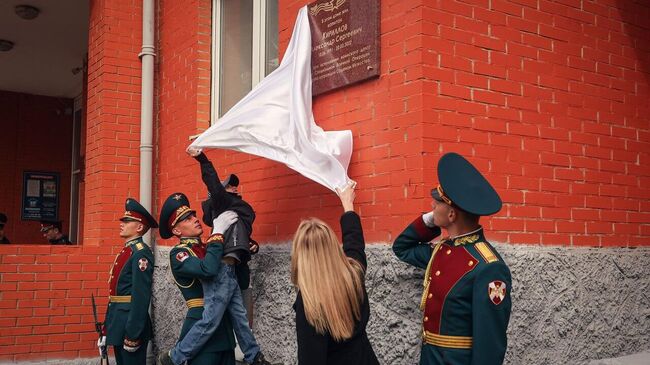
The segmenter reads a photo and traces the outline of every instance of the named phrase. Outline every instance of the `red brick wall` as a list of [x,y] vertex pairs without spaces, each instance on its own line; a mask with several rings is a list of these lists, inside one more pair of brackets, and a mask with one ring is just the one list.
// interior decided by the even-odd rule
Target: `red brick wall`
[[[1,245],[0,251],[0,360],[16,361],[30,359],[90,357],[97,356],[90,298],[91,292],[96,296],[100,321],[104,318],[108,292],[107,284],[111,263],[123,244],[118,234],[118,217],[123,213],[125,197],[139,197],[140,83],[141,68],[138,56],[141,45],[141,0],[92,0],[90,8],[87,101],[87,115],[85,135],[85,178],[83,202],[83,244],[76,247],[40,245]],[[70,154],[70,144],[68,140],[66,152]]]
[[[385,52],[386,72],[399,75],[401,61],[413,53],[421,55],[422,64],[406,68],[403,88],[414,83],[421,83],[425,128],[425,182],[434,181],[434,173],[426,169],[433,166],[441,152],[456,151],[468,156],[493,182],[505,202],[504,210],[488,222],[492,239],[514,243],[608,246],[650,245],[649,183],[650,134],[649,113],[650,38],[646,36],[650,23],[650,3],[628,1],[541,1],[452,1],[416,8],[407,6],[408,2],[394,2],[395,6],[406,11],[404,22],[396,17],[389,27],[398,33],[401,25],[411,24],[409,33],[420,34],[405,40],[402,59],[396,55],[397,69],[393,70],[393,58]],[[418,78],[409,83],[409,68]],[[383,41],[391,43],[390,28]],[[412,17],[423,18],[421,22],[407,21]]]
[[4,229],[6,235],[12,243],[35,244],[47,242],[40,231],[39,221],[21,220],[23,189],[23,173],[28,171],[45,172],[54,172],[59,174],[59,197],[58,216],[63,222],[63,229],[66,233],[69,225],[72,123],[72,111],[73,103],[71,99],[49,97],[0,91],[0,117],[2,128],[0,135],[0,204],[0,211],[8,215],[8,222]]
[[141,50],[142,16],[141,0],[95,0],[91,4],[89,44],[85,182],[84,219],[84,244],[99,245],[115,245],[119,214],[123,213],[125,197],[139,197],[140,100],[141,70],[138,54]]
[[[492,181],[504,200],[504,208],[495,218],[483,220],[493,240],[515,243],[608,246],[647,245],[650,228],[649,156],[650,151],[649,106],[650,40],[644,36],[650,26],[648,3],[597,1],[447,1],[442,2],[381,0],[381,78],[317,98],[314,103],[315,120],[326,129],[350,128],[355,136],[355,149],[349,175],[359,182],[358,200],[369,240],[391,241],[416,212],[429,209],[429,189],[436,185],[436,163],[441,154],[454,150],[469,158]],[[266,185],[253,200],[262,224],[255,227],[265,237],[287,237],[294,228],[299,216],[315,214],[334,220],[336,199],[327,192],[290,174],[286,178],[300,185],[280,184],[280,192]],[[307,1],[284,1],[281,7],[281,42],[286,48],[297,9]],[[284,172],[257,173],[263,178]]]
[[[313,104],[316,121],[325,129],[352,129],[355,147],[349,173],[359,184],[357,201],[369,241],[391,241],[414,215],[429,208],[429,189],[436,184],[435,165],[442,152],[460,152],[477,165],[497,187],[505,203],[503,211],[485,222],[492,239],[512,243],[610,246],[648,245],[650,233],[650,187],[649,75],[650,71],[649,8],[633,2],[593,1],[438,1],[381,0],[381,77],[318,97]],[[100,297],[100,317],[104,314],[108,269],[119,246],[116,221],[126,196],[138,197],[140,65],[141,1],[131,0],[93,0],[91,4],[83,245],[79,247],[0,246],[0,268],[0,359],[95,356],[89,296],[92,291]],[[155,216],[162,201],[173,191],[186,191],[195,206],[205,194],[196,163],[184,153],[190,136],[207,128],[209,120],[211,0],[183,2],[164,0],[157,2],[158,28],[155,158]],[[220,173],[240,173],[243,194],[257,208],[256,238],[264,243],[288,239],[302,217],[318,215],[335,225],[340,209],[336,195],[277,163],[234,152],[209,151]],[[280,2],[280,48],[286,48],[297,10],[306,0]]]
[[[211,29],[212,5],[210,0],[197,0],[181,2],[169,0],[164,0],[159,2],[159,40],[157,86],[158,92],[154,166],[155,172],[154,192],[156,191],[154,215],[158,218],[161,204],[170,194],[180,191],[186,193],[193,203],[205,194],[201,190],[200,175],[196,175],[196,162],[184,152],[190,142],[189,137],[197,134],[209,127],[210,111]],[[174,244],[170,241],[164,244]]]
[[90,295],[95,293],[100,319],[103,320],[107,301],[106,285],[108,278],[108,271],[115,255],[120,251],[121,247],[66,246],[30,245],[0,245],[0,349],[0,360],[18,361],[30,359],[47,359],[88,357],[97,356]]

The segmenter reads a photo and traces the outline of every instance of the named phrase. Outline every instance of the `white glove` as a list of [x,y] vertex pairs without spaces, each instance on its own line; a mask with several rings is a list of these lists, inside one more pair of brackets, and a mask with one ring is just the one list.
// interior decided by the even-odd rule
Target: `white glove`
[[133,352],[137,351],[140,347],[140,343],[142,343],[138,340],[134,341],[129,341],[131,340],[124,339],[123,346],[124,350],[128,352]]
[[139,345],[134,347],[129,346],[127,345],[123,345],[124,350],[128,352],[133,352],[137,351],[140,347]]
[[99,354],[101,358],[102,355],[102,346],[103,348],[106,344],[106,336],[101,336],[97,341],[97,346],[99,350]]
[[435,227],[435,226],[433,218],[433,211],[421,215],[424,222],[427,227],[431,228]]
[[222,234],[234,223],[238,220],[238,215],[233,211],[228,210],[222,213],[216,218],[213,221],[213,227],[212,234],[218,234],[216,233]]

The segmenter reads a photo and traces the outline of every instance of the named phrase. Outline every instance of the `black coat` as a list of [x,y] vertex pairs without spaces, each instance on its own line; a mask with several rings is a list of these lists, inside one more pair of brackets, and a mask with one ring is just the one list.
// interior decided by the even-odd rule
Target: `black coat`
[[203,152],[194,158],[200,163],[202,180],[207,188],[209,197],[202,204],[203,215],[202,219],[205,224],[212,227],[214,218],[227,210],[232,210],[236,212],[239,218],[236,224],[233,224],[224,234],[224,249],[227,251],[231,244],[231,238],[234,230],[238,228],[244,237],[240,237],[240,243],[245,244],[245,249],[243,253],[239,255],[241,262],[235,268],[238,283],[241,290],[249,289],[250,281],[250,270],[248,264],[250,257],[248,246],[252,232],[252,226],[255,219],[255,213],[251,205],[246,202],[238,195],[227,192],[220,182],[219,175],[211,162]]
[[194,158],[200,163],[202,180],[208,189],[209,194],[209,198],[202,203],[202,207],[204,212],[203,222],[211,228],[213,224],[212,220],[225,211],[232,210],[238,214],[239,219],[243,222],[249,236],[252,234],[252,226],[255,219],[255,214],[253,208],[238,195],[227,192],[220,182],[219,176],[211,162],[205,154],[202,153]]
[[71,242],[66,235],[62,235],[62,237],[58,239],[49,240],[49,243],[53,245],[69,245],[73,244]]
[[[306,319],[303,301],[299,291],[293,307],[296,313],[296,324],[298,348],[298,361],[300,365],[343,365],[348,364],[352,365],[379,364],[368,338],[366,330],[370,314],[369,303],[365,288],[360,320],[355,324],[353,335],[350,339],[338,343],[328,334],[319,334],[313,326]],[[363,265],[364,270],[367,266],[365,250],[365,243],[361,224],[359,216],[353,212],[347,212],[342,215],[340,220],[343,236],[343,250],[347,256],[356,260]]]

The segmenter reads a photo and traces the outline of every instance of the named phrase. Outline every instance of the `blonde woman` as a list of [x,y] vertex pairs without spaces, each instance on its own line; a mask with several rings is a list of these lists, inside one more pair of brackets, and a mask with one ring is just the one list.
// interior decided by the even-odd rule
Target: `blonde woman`
[[364,238],[360,218],[354,211],[354,185],[338,192],[345,213],[339,218],[343,235],[343,248],[333,231],[327,224],[316,218],[307,219],[301,222],[294,236],[291,257],[291,278],[298,291],[294,307],[296,314],[296,324],[298,348],[298,361],[300,365],[341,364],[379,364],[367,336],[366,329],[370,313],[365,283],[366,259]]

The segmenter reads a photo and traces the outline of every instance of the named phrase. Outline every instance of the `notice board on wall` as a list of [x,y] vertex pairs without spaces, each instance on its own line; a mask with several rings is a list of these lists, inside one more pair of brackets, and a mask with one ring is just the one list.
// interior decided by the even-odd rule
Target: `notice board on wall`
[[58,220],[59,192],[60,188],[59,183],[59,173],[53,172],[23,172],[23,179],[21,220]]

